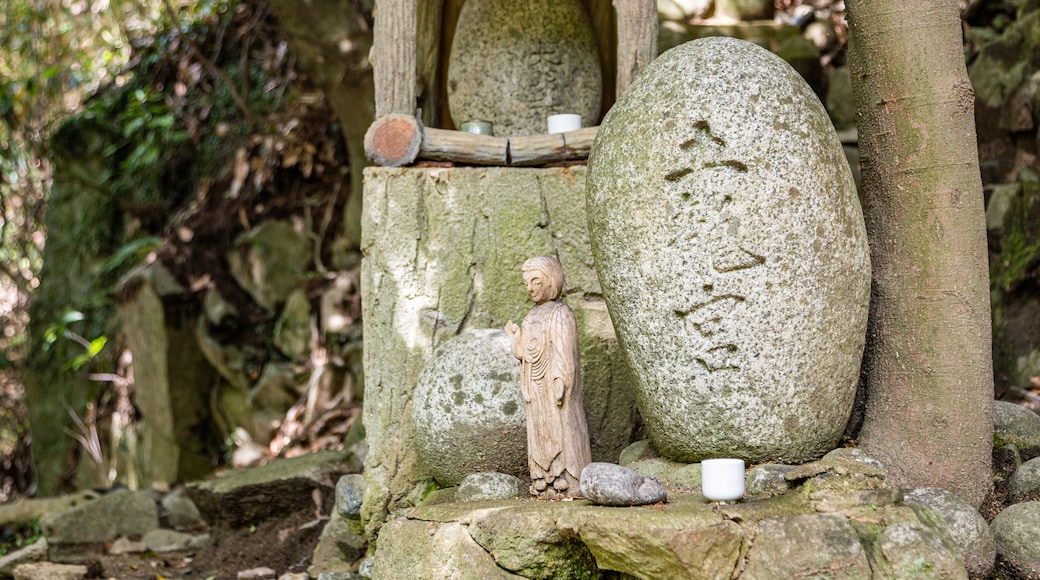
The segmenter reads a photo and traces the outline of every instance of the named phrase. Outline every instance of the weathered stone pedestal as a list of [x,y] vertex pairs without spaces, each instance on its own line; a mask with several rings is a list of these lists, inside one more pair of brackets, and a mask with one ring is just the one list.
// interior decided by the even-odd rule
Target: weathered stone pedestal
[[887,485],[878,474],[850,473],[839,463],[815,464],[820,473],[776,495],[764,494],[722,507],[709,502],[696,492],[673,492],[668,503],[642,507],[602,507],[586,501],[548,502],[529,498],[475,502],[451,502],[449,490],[441,491],[426,504],[384,525],[374,559],[373,578],[644,578],[730,578],[753,579],[824,577],[843,578],[968,578],[962,555],[937,513],[927,507],[900,502],[901,492]]
[[417,458],[411,402],[417,379],[436,347],[465,329],[502,328],[508,320],[520,321],[530,308],[519,269],[528,257],[547,254],[559,257],[565,270],[565,301],[575,312],[579,327],[584,398],[594,461],[616,461],[619,453],[630,441],[635,424],[636,408],[630,376],[622,360],[601,293],[589,246],[584,203],[585,166],[564,168],[530,169],[496,168],[369,168],[365,170],[362,283],[365,345],[365,394],[364,423],[370,450],[365,467],[366,489],[363,516],[368,534],[373,537],[389,514],[417,504],[434,483]]

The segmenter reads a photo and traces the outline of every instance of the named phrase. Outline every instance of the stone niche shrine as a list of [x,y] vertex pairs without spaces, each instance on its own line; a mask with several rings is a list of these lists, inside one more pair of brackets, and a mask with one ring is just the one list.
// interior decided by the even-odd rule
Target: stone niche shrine
[[[469,470],[526,471],[525,440],[512,427],[523,422],[523,408],[510,413],[512,399],[494,386],[506,384],[504,369],[479,363],[463,372],[452,372],[444,363],[465,358],[463,350],[495,360],[494,338],[481,349],[461,346],[473,330],[502,329],[509,320],[521,321],[531,308],[520,273],[522,264],[532,256],[551,255],[560,259],[565,273],[564,301],[574,312],[577,321],[584,403],[594,461],[614,461],[632,440],[639,423],[632,378],[621,355],[593,263],[584,208],[587,157],[601,117],[656,53],[657,17],[655,4],[644,0],[567,0],[479,0],[381,0],[377,5],[373,59],[377,114],[365,137],[366,154],[377,166],[366,168],[362,222],[362,300],[365,340],[365,405],[363,418],[369,450],[365,470],[366,489],[362,512],[368,536],[374,537],[387,518],[419,503],[432,486],[456,484]],[[547,116],[560,113],[581,114],[583,127],[549,135]],[[494,136],[456,130],[466,121],[491,121]],[[513,59],[536,64],[520,76],[500,69]],[[488,421],[502,427],[479,435],[469,428]]]
[[[524,43],[486,21],[507,8],[457,0],[378,2],[374,51],[377,115],[365,138],[366,153],[377,165],[365,169],[362,284],[365,343],[365,426],[368,445],[361,519],[371,544],[371,577],[600,578],[617,571],[636,577],[795,577],[828,568],[854,577],[914,575],[906,566],[922,561],[940,574],[963,578],[964,561],[934,514],[914,511],[871,459],[834,450],[850,413],[865,333],[870,270],[863,219],[843,150],[818,100],[788,64],[749,43],[715,38],[685,44],[650,62],[656,54],[657,3],[644,0],[566,2],[588,17],[577,52],[558,59],[552,35],[528,29]],[[583,400],[597,482],[581,480],[588,497],[554,501],[527,496],[519,371],[508,358],[501,329],[526,317],[532,306],[518,273],[528,257],[558,257],[565,275],[563,302],[575,313]],[[704,497],[702,458],[737,457],[750,464],[744,497],[725,506]],[[593,62],[600,60],[599,113],[577,109],[597,100],[592,87],[567,104],[550,86],[570,77],[552,68],[553,62]],[[503,52],[538,64],[523,82],[533,93],[503,87],[492,67]],[[459,107],[462,88],[470,104],[494,110],[510,91],[530,101],[505,120]],[[538,118],[557,113],[581,113],[584,127],[551,135]],[[474,87],[463,88],[450,63],[465,56]],[[494,135],[456,130],[471,121],[491,123]],[[488,45],[499,32],[505,47]],[[551,29],[532,17],[530,27]]]

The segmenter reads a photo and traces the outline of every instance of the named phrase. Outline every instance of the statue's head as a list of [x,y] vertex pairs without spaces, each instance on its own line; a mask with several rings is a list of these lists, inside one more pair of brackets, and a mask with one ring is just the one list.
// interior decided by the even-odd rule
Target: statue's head
[[539,256],[527,260],[522,267],[524,282],[531,300],[538,304],[558,299],[562,292],[564,280],[562,266],[558,258],[551,256]]

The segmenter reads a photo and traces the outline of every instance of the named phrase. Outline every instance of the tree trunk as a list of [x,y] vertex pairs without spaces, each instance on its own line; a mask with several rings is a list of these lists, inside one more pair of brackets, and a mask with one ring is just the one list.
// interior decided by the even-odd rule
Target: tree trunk
[[847,4],[850,32],[849,56],[858,111],[865,214],[873,265],[872,304],[865,357],[866,403],[860,446],[885,464],[895,482],[905,487],[934,486],[949,489],[978,507],[991,488],[992,412],[993,390],[985,222],[973,113],[974,97],[963,58],[958,7],[955,0],[850,0]]

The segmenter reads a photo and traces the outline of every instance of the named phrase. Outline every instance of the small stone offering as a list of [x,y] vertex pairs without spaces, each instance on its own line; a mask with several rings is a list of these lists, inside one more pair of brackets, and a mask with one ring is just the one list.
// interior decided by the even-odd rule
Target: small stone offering
[[612,506],[633,506],[653,504],[667,500],[667,493],[661,481],[654,477],[648,476],[616,464],[598,462],[589,464],[581,473],[580,489],[583,497],[599,505]]
[[578,337],[576,319],[570,308],[559,301],[564,281],[562,265],[555,256],[540,256],[527,260],[522,267],[524,282],[530,298],[536,305],[518,327],[511,319],[504,328],[510,338],[513,356],[520,360],[521,375],[520,386],[526,414],[528,455],[533,491],[541,497],[551,499],[577,496],[582,471],[591,461],[591,449],[581,390]]

